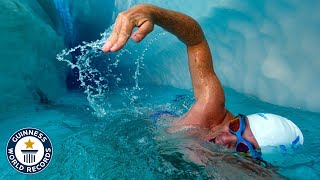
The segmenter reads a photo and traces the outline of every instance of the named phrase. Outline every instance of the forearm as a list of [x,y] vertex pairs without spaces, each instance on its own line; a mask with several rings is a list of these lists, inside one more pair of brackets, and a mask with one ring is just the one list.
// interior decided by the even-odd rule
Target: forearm
[[195,20],[188,16],[181,13],[176,12],[160,8],[156,8],[152,10],[152,16],[155,23],[178,37],[187,47],[188,57],[188,61],[196,102],[188,113],[184,118],[184,123],[189,124],[200,124],[207,127],[211,126],[213,124],[220,124],[226,114],[224,93],[220,82],[214,71],[210,49],[203,32],[199,24]]
[[[216,93],[217,89],[216,83],[213,82],[217,80],[213,70],[212,60],[210,50],[202,30],[199,24],[192,18],[184,14],[177,12],[156,7],[150,5],[150,13],[155,24],[156,24],[178,37],[182,42],[186,44],[188,53],[188,60],[190,72],[194,89],[195,98],[199,99],[200,96],[209,100],[213,93]],[[220,87],[218,87],[220,92],[221,92]]]
[[190,46],[198,44],[202,42],[205,38],[202,30],[199,24],[192,18],[184,14],[177,12],[157,7],[149,5],[152,12],[151,15],[153,19],[154,23],[163,28],[177,37],[184,43],[188,46]]

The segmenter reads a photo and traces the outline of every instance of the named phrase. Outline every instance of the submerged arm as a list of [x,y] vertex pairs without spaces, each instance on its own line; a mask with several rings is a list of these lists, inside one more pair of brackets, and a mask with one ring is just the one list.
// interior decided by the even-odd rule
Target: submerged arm
[[208,128],[221,123],[224,119],[228,112],[225,107],[225,96],[220,82],[213,69],[211,52],[202,30],[198,23],[190,17],[181,13],[176,12],[149,5],[139,5],[119,14],[110,37],[102,48],[103,51],[107,52],[112,51],[112,52],[117,51],[122,48],[130,37],[133,28],[138,27],[138,30],[131,35],[132,39],[139,43],[148,33],[150,33],[153,29],[154,24],[158,25],[170,32],[180,39],[187,47],[189,65],[196,102],[189,111],[176,125],[180,125],[193,124],[203,126]]

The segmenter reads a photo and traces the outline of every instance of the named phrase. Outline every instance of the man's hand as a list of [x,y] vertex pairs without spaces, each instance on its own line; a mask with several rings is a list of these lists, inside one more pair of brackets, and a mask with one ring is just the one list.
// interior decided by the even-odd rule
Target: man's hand
[[[130,37],[130,35],[135,42],[141,42],[146,36],[148,34],[153,31],[154,23],[151,15],[152,10],[152,6],[146,5],[138,5],[126,11],[120,13],[117,18],[115,23],[111,34],[109,38],[103,46],[102,49],[105,52],[110,52],[108,51],[114,52],[119,50],[123,47]],[[136,26],[139,29],[131,35],[133,30]]]

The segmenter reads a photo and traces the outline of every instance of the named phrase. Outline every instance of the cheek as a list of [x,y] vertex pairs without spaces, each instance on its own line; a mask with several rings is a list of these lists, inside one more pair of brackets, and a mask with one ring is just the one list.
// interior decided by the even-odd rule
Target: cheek
[[234,148],[236,143],[236,140],[233,136],[227,135],[226,134],[221,137],[221,142],[222,140],[223,145],[229,148]]

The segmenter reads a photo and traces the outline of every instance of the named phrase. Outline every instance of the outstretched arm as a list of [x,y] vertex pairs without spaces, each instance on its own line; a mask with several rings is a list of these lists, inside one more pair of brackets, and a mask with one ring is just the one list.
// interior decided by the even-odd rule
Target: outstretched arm
[[[225,109],[225,96],[220,82],[213,69],[211,52],[208,45],[202,30],[198,23],[189,16],[176,12],[149,5],[139,5],[119,14],[110,37],[102,48],[103,52],[115,52],[122,48],[131,36],[134,41],[139,42],[144,39],[145,36],[153,30],[154,24],[158,25],[170,32],[180,39],[187,47],[189,65],[196,102],[185,116],[176,123],[176,125],[183,125],[190,124],[199,125],[208,128],[222,123],[226,116],[231,114]],[[132,31],[136,26],[139,29],[131,35]]]

